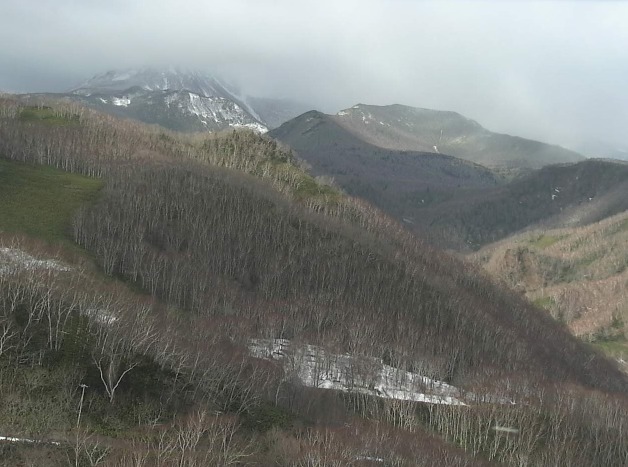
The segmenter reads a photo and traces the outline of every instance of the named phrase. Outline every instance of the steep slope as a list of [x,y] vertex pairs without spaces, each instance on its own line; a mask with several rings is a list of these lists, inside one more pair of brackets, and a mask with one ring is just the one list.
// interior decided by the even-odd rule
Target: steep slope
[[[618,162],[604,161],[584,161],[574,164],[557,164],[533,171],[531,167],[562,159],[581,159],[574,153],[541,143],[490,133],[476,123],[452,112],[439,112],[400,106],[376,107],[358,105],[333,117],[314,111],[306,113],[270,132],[271,136],[288,145],[309,165],[314,175],[330,177],[348,193],[368,200],[405,223],[407,227],[426,236],[439,246],[458,249],[475,249],[523,229],[541,225],[553,227],[583,225],[617,213],[626,208],[626,168]],[[525,169],[527,173],[509,181],[498,174],[501,170],[491,170],[469,161],[434,152],[454,148],[481,149],[482,156],[503,158],[531,156],[528,160],[514,165],[495,164],[496,168]],[[430,152],[391,149],[419,147]],[[455,134],[457,138],[441,136],[442,128],[449,129],[442,135]]]
[[231,99],[213,95],[207,96],[185,90],[147,90],[135,87],[121,92],[93,93],[85,95],[66,96],[71,99],[82,103],[98,110],[122,117],[131,118],[150,124],[156,124],[172,130],[185,132],[206,131],[217,131],[229,128],[248,128],[263,133],[268,129],[237,103]]
[[259,98],[248,96],[210,75],[196,71],[183,71],[173,68],[163,69],[142,68],[138,69],[114,70],[97,75],[71,90],[67,97],[78,100],[84,104],[105,112],[163,126],[178,131],[214,131],[228,128],[246,127],[262,133],[268,128],[274,128],[310,109],[311,106],[285,99]]
[[[628,453],[626,430],[628,380],[612,362],[582,344],[546,315],[506,289],[496,287],[474,267],[416,240],[375,208],[317,183],[295,165],[293,158],[269,139],[248,131],[189,138],[108,117],[73,105],[29,108],[17,99],[0,104],[0,153],[11,159],[53,165],[78,173],[103,176],[106,184],[98,201],[77,213],[73,223],[73,238],[93,255],[109,282],[120,276],[144,293],[129,299],[115,287],[103,290],[81,276],[41,275],[53,283],[40,289],[40,277],[21,270],[0,279],[3,303],[17,303],[5,318],[29,339],[27,353],[12,349],[6,360],[17,374],[55,361],[57,347],[69,346],[70,365],[76,357],[100,393],[83,406],[88,420],[99,421],[116,399],[138,411],[148,399],[151,414],[128,410],[127,422],[148,419],[135,443],[113,445],[112,465],[123,455],[180,464],[223,465],[237,461],[244,464],[358,464],[375,458],[389,464],[470,465],[493,461],[511,464],[523,458],[536,465],[620,465]],[[281,358],[271,359],[257,352],[259,342],[282,343],[291,342]],[[80,379],[68,381],[64,407],[78,407],[83,396],[76,391]],[[0,381],[16,393],[15,382],[26,380],[18,376]],[[44,398],[51,391],[46,384],[38,393]],[[188,409],[186,417],[167,419]],[[17,392],[32,403],[29,391]]]
[[270,132],[271,136],[288,145],[310,166],[313,175],[330,177],[349,194],[362,197],[393,214],[397,218],[411,224],[415,222],[417,209],[436,200],[448,199],[456,193],[475,188],[491,187],[498,184],[498,178],[489,170],[478,165],[449,156],[424,152],[389,150],[367,143],[348,131],[332,117],[312,110]]
[[454,112],[431,110],[398,105],[378,106],[360,104],[339,112],[333,117],[339,124],[359,138],[371,144],[388,149],[433,152],[450,155],[477,163],[493,169],[535,169],[549,164],[575,162],[584,159],[581,155],[560,147],[509,135],[493,133],[474,121]]

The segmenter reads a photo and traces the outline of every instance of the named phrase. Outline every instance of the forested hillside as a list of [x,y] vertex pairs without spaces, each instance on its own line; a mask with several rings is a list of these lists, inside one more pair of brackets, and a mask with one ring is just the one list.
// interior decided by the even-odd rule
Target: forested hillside
[[622,212],[628,208],[628,166],[625,162],[593,159],[573,164],[547,166],[502,186],[481,190],[434,205],[426,207],[422,212],[423,227],[427,235],[444,245],[472,249],[500,240],[522,230],[585,226]]
[[[2,233],[0,287],[2,330],[0,359],[3,376],[0,395],[13,401],[3,409],[13,415],[0,417],[0,435],[52,440],[61,444],[0,444],[1,453],[15,464],[39,455],[57,463],[123,465],[484,465],[490,463],[545,465],[622,465],[628,459],[626,378],[612,362],[580,342],[558,323],[520,297],[493,284],[479,269],[426,245],[380,211],[310,177],[271,139],[248,132],[185,136],[114,119],[77,106],[3,99],[0,105],[0,156],[26,165],[47,165],[79,175],[99,178],[104,185],[96,200],[82,204],[66,227],[76,246]],[[59,412],[48,411],[39,401],[55,405]]]
[[502,280],[512,287],[525,293],[530,300],[547,309],[554,318],[567,323],[574,334],[614,351],[621,358],[627,358],[625,339],[628,310],[626,304],[628,287],[628,252],[626,248],[628,241],[628,213],[624,212],[584,227],[534,231],[512,237],[486,247],[474,254],[473,259],[483,265],[493,276]]

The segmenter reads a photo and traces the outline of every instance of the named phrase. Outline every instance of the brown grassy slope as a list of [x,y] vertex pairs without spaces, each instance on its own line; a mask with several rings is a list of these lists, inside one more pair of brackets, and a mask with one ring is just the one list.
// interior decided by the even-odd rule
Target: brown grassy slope
[[584,227],[558,229],[525,233],[488,246],[471,256],[477,262],[481,264],[491,275],[523,293],[532,301],[549,310],[552,316],[567,323],[573,334],[590,339],[616,337],[626,333],[628,320],[628,211]]

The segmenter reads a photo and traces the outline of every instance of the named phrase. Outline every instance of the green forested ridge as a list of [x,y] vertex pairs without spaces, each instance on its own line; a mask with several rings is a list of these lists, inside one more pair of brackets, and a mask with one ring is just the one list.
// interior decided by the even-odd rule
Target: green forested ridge
[[[116,465],[178,465],[369,465],[368,457],[382,458],[391,465],[483,465],[489,461],[511,464],[524,457],[539,465],[620,465],[626,460],[626,379],[614,366],[522,299],[493,285],[472,267],[421,243],[380,212],[310,178],[272,141],[245,131],[189,138],[106,117],[73,106],[54,109],[80,116],[79,125],[55,126],[20,120],[20,101],[6,99],[0,107],[0,152],[12,159],[60,167],[71,172],[100,176],[106,183],[97,200],[74,215],[74,239],[97,258],[99,270],[77,260],[69,270],[19,267],[0,273],[1,325],[11,332],[1,355],[2,397],[16,401],[3,409],[53,416],[22,390],[29,384],[62,409],[55,423],[34,425],[21,416],[0,419],[8,435],[63,439],[63,447],[6,448],[5,454],[23,462],[29,456],[46,455],[62,464],[77,457],[87,466],[99,451],[107,451],[101,463]],[[246,347],[250,338],[279,338],[322,346],[335,353],[381,358],[397,367],[452,382],[465,392],[469,406],[449,407],[307,388],[271,361],[249,357]],[[54,256],[49,247],[3,235],[2,244],[43,259]],[[69,375],[63,383],[33,385],[31,372]],[[73,423],[81,398],[80,381],[88,385],[78,437]],[[500,435],[493,427],[515,425],[520,436]],[[144,293],[134,292],[103,274],[135,283]]]

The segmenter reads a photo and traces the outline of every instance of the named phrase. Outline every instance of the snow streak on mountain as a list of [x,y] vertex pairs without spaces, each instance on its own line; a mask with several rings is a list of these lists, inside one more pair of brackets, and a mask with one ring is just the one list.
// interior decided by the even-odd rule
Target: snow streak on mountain
[[216,78],[197,72],[190,72],[173,69],[161,70],[144,68],[127,70],[112,70],[94,77],[69,91],[71,96],[91,106],[107,112],[161,125],[177,131],[212,131],[230,128],[248,128],[263,133],[267,131],[267,127],[254,110],[235,92],[230,90]]

